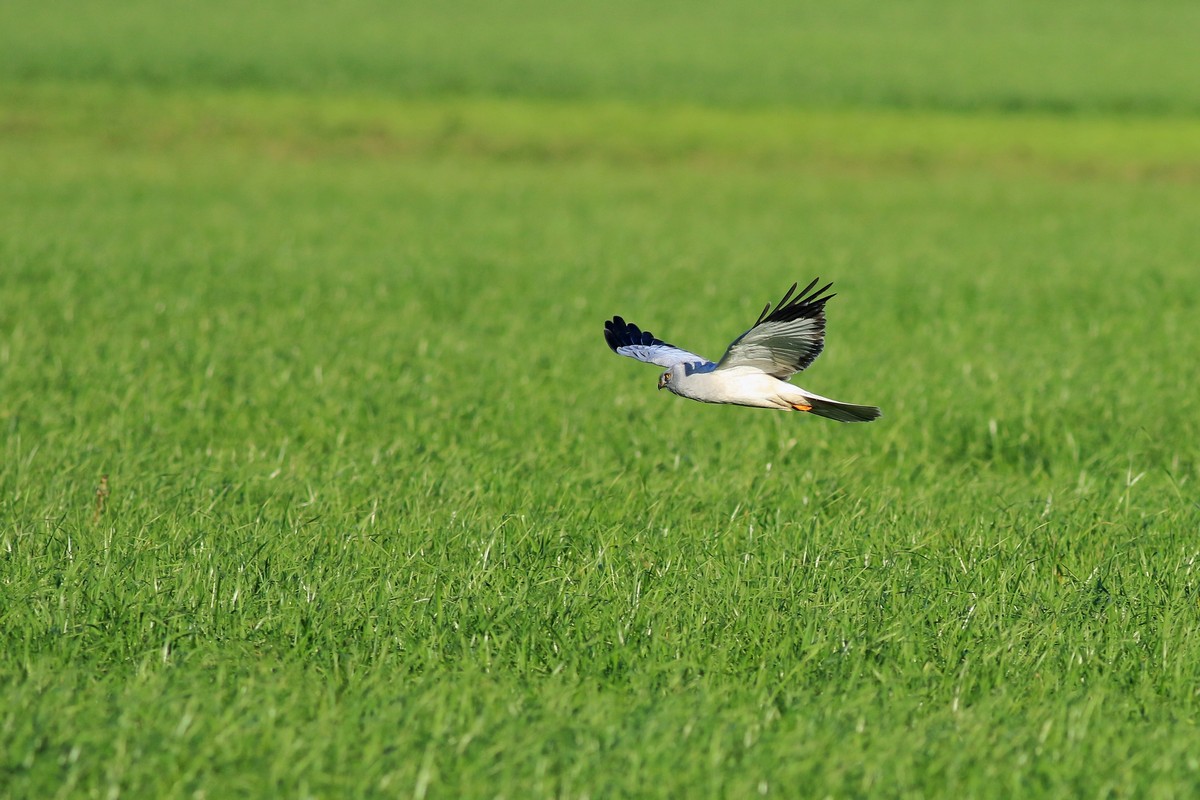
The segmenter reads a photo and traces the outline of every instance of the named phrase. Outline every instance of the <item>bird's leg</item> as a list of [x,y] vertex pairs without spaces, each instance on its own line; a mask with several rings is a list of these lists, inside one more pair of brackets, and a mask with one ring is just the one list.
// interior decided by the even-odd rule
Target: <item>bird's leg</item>
[[808,412],[812,410],[812,406],[810,405],[799,403],[791,403],[792,409],[803,412]]

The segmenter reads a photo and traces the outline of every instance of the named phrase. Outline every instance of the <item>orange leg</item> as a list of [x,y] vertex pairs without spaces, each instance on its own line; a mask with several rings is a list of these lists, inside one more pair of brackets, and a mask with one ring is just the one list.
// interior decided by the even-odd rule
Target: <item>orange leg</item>
[[810,405],[793,403],[792,408],[798,411],[804,412],[808,412],[812,410],[812,406]]

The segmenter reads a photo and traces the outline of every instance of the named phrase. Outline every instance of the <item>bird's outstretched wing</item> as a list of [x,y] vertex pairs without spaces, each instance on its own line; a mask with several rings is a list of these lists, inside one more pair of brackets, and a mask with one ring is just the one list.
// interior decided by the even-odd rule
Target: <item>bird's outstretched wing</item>
[[711,364],[708,360],[656,338],[648,331],[643,331],[635,324],[627,322],[618,315],[611,320],[605,322],[605,339],[611,349],[618,354],[667,368],[683,363]]
[[731,344],[717,366],[717,370],[739,367],[753,367],[782,380],[809,366],[823,350],[826,323],[824,305],[834,295],[825,293],[833,284],[828,284],[814,291],[819,279],[815,279],[796,295],[798,284],[794,284],[774,308],[768,303],[754,325]]

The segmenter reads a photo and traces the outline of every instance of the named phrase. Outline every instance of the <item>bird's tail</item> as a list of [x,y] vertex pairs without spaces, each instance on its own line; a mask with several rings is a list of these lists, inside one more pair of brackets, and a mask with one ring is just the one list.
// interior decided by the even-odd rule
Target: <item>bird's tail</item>
[[827,418],[843,422],[868,422],[880,417],[882,413],[878,407],[846,403],[815,395],[806,394],[806,404],[810,406],[808,412]]

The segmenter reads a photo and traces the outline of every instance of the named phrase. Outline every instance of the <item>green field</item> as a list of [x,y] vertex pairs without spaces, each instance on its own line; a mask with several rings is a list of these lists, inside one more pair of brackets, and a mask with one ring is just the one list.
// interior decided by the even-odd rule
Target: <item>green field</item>
[[[814,4],[516,4],[52,3],[12,0],[0,15],[0,797],[834,797],[1189,797],[1200,789],[1200,114],[1199,6],[1177,2]],[[795,382],[822,394],[885,409],[870,426],[688,402],[655,390],[658,370],[611,354],[601,324],[617,313],[678,344],[714,357],[789,285],[818,276],[835,282],[826,353]]]

